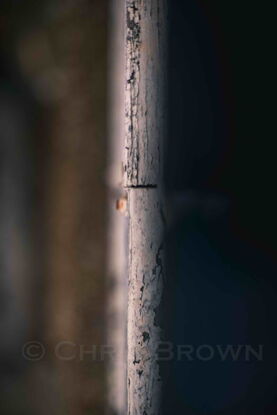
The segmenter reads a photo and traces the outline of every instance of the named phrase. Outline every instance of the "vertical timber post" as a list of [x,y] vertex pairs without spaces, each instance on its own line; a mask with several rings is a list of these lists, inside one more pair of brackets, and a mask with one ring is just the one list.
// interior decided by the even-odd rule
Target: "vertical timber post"
[[161,381],[159,366],[156,355],[161,335],[161,329],[159,325],[159,308],[162,296],[164,272],[163,261],[163,203],[162,188],[163,136],[165,129],[165,99],[164,92],[166,49],[166,13],[165,0],[126,0],[126,18],[125,33],[126,51],[125,114],[124,186],[127,190],[129,205],[129,277],[128,300],[128,367],[127,371],[128,385],[128,415],[160,415]]

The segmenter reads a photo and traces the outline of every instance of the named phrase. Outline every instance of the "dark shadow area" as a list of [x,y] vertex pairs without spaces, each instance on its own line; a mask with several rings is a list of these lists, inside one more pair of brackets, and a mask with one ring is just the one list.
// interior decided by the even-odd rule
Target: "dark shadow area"
[[259,7],[248,1],[243,3],[215,1],[211,2],[172,0],[169,5],[169,77],[168,100],[169,121],[166,147],[165,182],[169,212],[169,229],[167,237],[167,285],[164,303],[168,322],[164,338],[172,342],[164,356],[166,361],[162,362],[165,379],[163,405],[165,414],[199,415],[204,414],[241,415],[276,414],[277,405],[274,387],[276,380],[276,336],[275,331],[276,305],[276,237],[277,233],[275,185],[276,177],[274,142],[276,127],[270,97],[274,78],[272,66],[275,38],[272,7]]

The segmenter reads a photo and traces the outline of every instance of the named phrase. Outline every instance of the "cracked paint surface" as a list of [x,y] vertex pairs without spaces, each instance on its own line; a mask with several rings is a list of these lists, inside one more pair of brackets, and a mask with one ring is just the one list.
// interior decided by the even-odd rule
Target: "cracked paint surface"
[[126,70],[125,97],[125,141],[124,164],[124,183],[126,187],[140,185],[144,186],[156,184],[161,173],[162,139],[161,139],[164,129],[164,112],[163,95],[165,52],[164,43],[165,45],[164,24],[162,19],[164,12],[163,0],[126,0]]
[[124,177],[123,184],[128,193],[129,229],[129,256],[128,303],[128,415],[160,415],[161,380],[159,366],[157,359],[157,351],[161,335],[159,313],[162,297],[164,268],[163,263],[163,239],[164,221],[161,190],[162,156],[165,113],[164,97],[165,67],[165,0],[126,0],[125,51],[126,55],[125,80],[125,138],[123,167]]
[[161,382],[157,352],[161,334],[161,329],[156,322],[157,313],[161,302],[163,286],[163,250],[162,246],[163,230],[163,219],[161,215],[161,200],[158,189],[148,188],[141,188],[135,189],[129,189],[130,229],[129,293],[128,326],[128,373],[129,415],[141,414],[156,415],[160,413],[160,404]]

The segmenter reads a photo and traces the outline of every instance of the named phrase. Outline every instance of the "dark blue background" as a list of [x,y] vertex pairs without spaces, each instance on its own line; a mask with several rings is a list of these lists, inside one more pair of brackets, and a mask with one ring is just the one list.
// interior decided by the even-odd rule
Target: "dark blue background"
[[168,103],[169,119],[166,148],[165,181],[169,211],[171,217],[167,239],[167,278],[164,310],[168,322],[164,337],[177,344],[241,344],[264,345],[264,362],[239,360],[222,362],[216,358],[209,362],[195,361],[173,361],[162,364],[165,379],[164,398],[164,413],[169,414],[252,414],[276,414],[277,408],[274,387],[276,383],[276,337],[275,332],[276,304],[276,237],[277,233],[276,210],[276,158],[274,142],[276,135],[273,86],[275,77],[273,67],[276,33],[273,17],[273,7],[251,2],[172,0],[169,5],[169,50]]

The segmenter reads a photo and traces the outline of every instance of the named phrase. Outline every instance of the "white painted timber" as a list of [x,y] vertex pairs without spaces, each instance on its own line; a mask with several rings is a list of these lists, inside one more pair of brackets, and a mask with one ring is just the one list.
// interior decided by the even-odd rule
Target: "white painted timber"
[[161,302],[164,276],[163,261],[163,217],[161,199],[158,189],[148,188],[133,188],[128,190],[129,196],[130,224],[129,244],[130,249],[129,256],[129,296],[128,319],[128,415],[156,415],[160,413],[161,380],[157,355],[161,332],[158,321],[159,317],[159,307]]
[[126,73],[125,96],[125,128],[124,183],[125,187],[155,185],[161,176],[162,164],[162,147],[163,141],[165,112],[164,99],[165,59],[166,50],[165,9],[164,0],[126,0]]
[[161,387],[162,383],[157,354],[161,333],[159,318],[162,295],[164,271],[163,260],[163,199],[161,191],[163,156],[163,137],[165,129],[165,77],[166,55],[166,15],[165,0],[126,0],[125,47],[126,58],[125,83],[125,135],[123,169],[123,187],[127,190],[129,206],[129,247],[128,294],[128,328],[127,332],[128,354],[127,374],[128,382],[128,415],[159,415],[161,408]]

